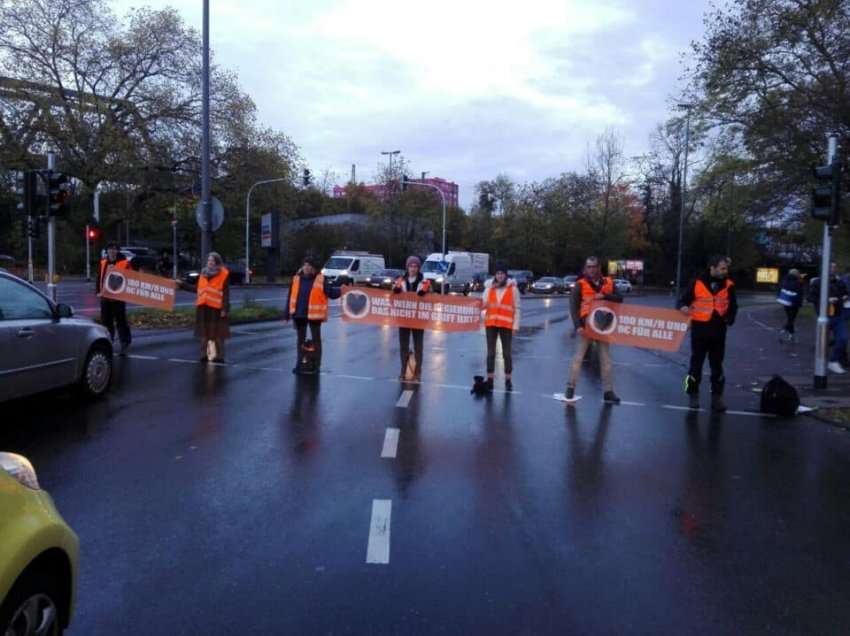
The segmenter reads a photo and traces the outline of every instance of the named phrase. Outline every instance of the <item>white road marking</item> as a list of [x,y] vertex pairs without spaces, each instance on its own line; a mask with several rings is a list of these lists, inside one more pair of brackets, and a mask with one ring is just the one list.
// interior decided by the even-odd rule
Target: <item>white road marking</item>
[[191,360],[176,358],[170,358],[169,357],[168,362],[182,363],[195,364],[199,364],[199,360]]
[[399,441],[400,429],[391,427],[386,429],[381,456],[381,458],[388,458],[392,459],[396,457],[398,444]]
[[413,390],[404,390],[399,398],[397,402],[396,407],[401,408],[407,408],[413,396]]
[[374,499],[372,506],[372,511],[366,558],[366,564],[388,564],[390,559],[390,529],[392,500]]
[[627,401],[624,400],[619,403],[622,405],[632,406],[639,407],[644,407],[647,405],[644,403],[639,402]]
[[358,380],[369,381],[374,381],[375,379],[374,377],[342,374],[336,374],[335,377]]
[[467,386],[466,386],[446,384],[438,384],[440,383],[432,385],[441,388],[455,389],[462,390],[468,390],[471,388]]
[[777,417],[773,414],[767,413],[744,411],[732,410],[727,410],[726,414],[746,416],[755,417],[759,417],[772,418]]
[[661,405],[661,409],[662,408],[670,410],[689,411],[694,412],[703,412],[706,410],[701,408],[697,409],[693,409],[689,407],[685,406],[664,404],[665,405]]
[[125,357],[133,359],[150,360],[159,360],[160,358],[156,356],[151,356],[136,354],[129,354],[125,355]]

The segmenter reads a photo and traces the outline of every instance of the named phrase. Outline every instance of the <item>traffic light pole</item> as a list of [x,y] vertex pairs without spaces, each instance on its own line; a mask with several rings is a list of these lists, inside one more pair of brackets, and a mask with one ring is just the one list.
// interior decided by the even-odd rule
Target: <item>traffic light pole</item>
[[89,281],[91,280],[90,255],[90,239],[89,235],[90,229],[90,225],[87,223],[85,227],[85,234],[86,268],[85,266],[86,274],[86,280]]
[[27,235],[28,257],[28,281],[32,284],[34,281],[33,245],[33,234],[34,230],[33,221],[33,217],[31,214],[27,216]]
[[203,62],[202,69],[202,138],[201,161],[201,197],[203,225],[202,231],[201,252],[202,263],[205,263],[208,255],[212,248],[212,208],[210,190],[210,65],[209,38],[209,0],[203,0],[203,18],[202,39],[203,47],[202,58]]
[[[815,389],[825,389],[827,385],[827,358],[829,318],[827,314],[831,259],[831,230],[829,222],[824,222],[819,301],[818,305],[819,309],[816,327],[815,352],[814,385]],[[837,150],[837,136],[834,132],[828,135],[827,165],[831,165]]]
[[[48,295],[52,301],[57,302],[57,292],[55,282],[55,231],[56,225],[55,216],[51,214],[50,203],[50,197],[48,192],[47,200],[48,260],[48,276],[47,289]],[[54,152],[48,152],[48,171],[53,171],[56,167],[56,156]]]

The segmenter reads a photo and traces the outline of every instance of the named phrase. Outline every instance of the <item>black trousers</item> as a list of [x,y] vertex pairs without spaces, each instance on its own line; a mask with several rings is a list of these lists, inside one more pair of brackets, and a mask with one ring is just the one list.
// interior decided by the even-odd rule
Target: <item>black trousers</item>
[[106,299],[101,299],[100,304],[102,322],[109,332],[111,339],[115,338],[116,326],[120,342],[125,345],[130,345],[132,338],[126,314],[126,306],[125,302]]
[[412,336],[417,373],[421,374],[422,363],[423,359],[423,352],[424,330],[420,329],[400,328],[398,331],[399,335],[400,353],[401,369],[403,374],[405,369],[410,350],[410,341]]
[[295,318],[294,322],[297,334],[297,356],[300,356],[302,347],[306,340],[307,328],[309,327],[312,341],[316,349],[317,357],[319,365],[321,365],[322,352],[321,331],[322,321]]
[[495,367],[496,345],[497,339],[501,341],[505,372],[508,375],[512,373],[512,330],[508,328],[496,327],[486,327],[487,355],[487,373],[490,374],[494,373]]
[[785,306],[784,308],[786,316],[786,324],[784,328],[789,334],[795,334],[795,321],[800,308],[799,306]]
[[722,394],[725,383],[725,377],[723,371],[723,362],[725,354],[726,326],[713,326],[709,329],[705,329],[692,325],[691,344],[691,354],[689,374],[695,381],[690,386],[689,393],[697,393],[702,377],[702,370],[706,356],[708,357],[711,371],[711,393]]

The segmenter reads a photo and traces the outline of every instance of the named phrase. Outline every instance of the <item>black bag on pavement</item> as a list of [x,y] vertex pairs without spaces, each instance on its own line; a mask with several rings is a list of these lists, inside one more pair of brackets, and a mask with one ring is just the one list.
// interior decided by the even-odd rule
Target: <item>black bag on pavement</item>
[[800,404],[799,396],[795,388],[779,375],[774,375],[772,379],[765,385],[762,391],[760,408],[762,412],[773,414],[784,417],[789,417],[795,415]]
[[474,383],[470,393],[477,396],[485,395],[489,392],[487,382],[483,376],[474,376]]
[[316,347],[312,341],[308,339],[302,346],[299,356],[297,368],[298,374],[305,375],[314,375],[318,373],[318,355]]

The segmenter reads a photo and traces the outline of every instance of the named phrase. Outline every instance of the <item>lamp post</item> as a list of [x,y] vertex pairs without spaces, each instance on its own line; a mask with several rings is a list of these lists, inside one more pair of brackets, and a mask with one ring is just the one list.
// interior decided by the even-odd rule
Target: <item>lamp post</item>
[[442,207],[442,254],[444,258],[446,254],[446,205],[445,196],[442,190],[437,186],[430,184],[413,181],[405,181],[406,185],[411,186],[416,186],[429,188],[437,192],[440,196]]
[[690,119],[692,104],[688,103],[679,103],[678,108],[687,110],[686,121],[684,161],[681,189],[679,223],[677,257],[675,296],[678,300],[681,294],[682,261],[683,245],[683,234],[685,203],[687,191],[687,179],[689,140]]
[[401,150],[396,150],[392,151],[381,151],[381,155],[389,156],[389,170],[391,179],[393,175],[392,170],[392,164],[393,156],[400,154]]
[[251,195],[254,189],[261,185],[285,181],[288,180],[285,178],[274,178],[272,179],[262,180],[255,183],[249,188],[246,198],[246,212],[245,235],[245,275],[244,279],[246,284],[250,284],[251,280],[250,267],[250,205]]

